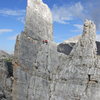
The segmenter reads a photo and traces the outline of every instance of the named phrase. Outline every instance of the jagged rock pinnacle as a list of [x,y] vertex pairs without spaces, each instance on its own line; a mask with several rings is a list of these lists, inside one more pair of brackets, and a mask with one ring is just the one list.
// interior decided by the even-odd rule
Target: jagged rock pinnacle
[[95,44],[96,38],[96,29],[95,25],[92,21],[88,20],[86,20],[84,24],[83,33],[79,40],[73,49],[70,55],[74,55],[73,56],[74,59],[78,59],[82,58],[82,63],[84,63],[86,65],[92,67],[90,66],[94,66],[96,55],[97,51],[96,53],[97,50],[96,43]]
[[[17,37],[16,45],[15,50],[15,56],[17,56],[13,67],[14,71],[13,76],[14,74],[14,79],[12,87],[12,100],[67,100],[100,100],[100,69],[100,58],[96,54],[96,45],[95,41],[96,37],[96,29],[95,25],[92,21],[88,20],[85,21],[82,36],[80,36],[78,42],[76,42],[75,44],[72,39],[72,44],[67,45],[67,49],[65,48],[64,50],[68,50],[67,55],[58,52],[57,49],[57,45],[56,45],[51,41],[52,39],[52,16],[49,8],[41,1],[43,0],[28,0],[25,29],[24,32],[21,33],[20,37]],[[50,42],[46,43],[42,40],[50,40],[48,41]],[[72,51],[70,53],[69,50],[70,50]]]
[[86,34],[88,34],[90,38],[92,37],[95,42],[96,36],[96,27],[94,23],[90,20],[88,20],[86,19],[84,24],[83,35],[84,36]]
[[52,40],[53,39],[52,32],[53,34],[52,25],[52,15],[50,11],[50,10],[47,5],[42,2],[42,0],[28,0],[28,2],[26,14],[26,18],[25,31],[27,33],[32,37],[37,39],[38,37],[40,41],[40,39]]
[[33,2],[38,3],[42,3],[42,0],[27,0],[27,4],[28,6],[32,6],[33,4],[31,3],[35,3]]

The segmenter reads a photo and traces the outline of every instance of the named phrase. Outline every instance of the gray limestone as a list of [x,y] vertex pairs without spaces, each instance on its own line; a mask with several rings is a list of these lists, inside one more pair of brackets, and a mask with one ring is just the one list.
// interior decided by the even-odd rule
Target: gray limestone
[[13,81],[11,77],[9,77],[9,73],[7,64],[5,63],[7,63],[9,58],[11,58],[11,56],[7,53],[3,51],[0,51],[0,100],[12,100],[12,87]]
[[42,0],[28,0],[27,3],[28,3],[27,6],[26,21],[25,27],[25,31],[27,34],[29,36],[36,40],[36,39],[39,40],[43,39],[48,40],[52,40],[53,38],[52,32],[53,33],[52,27],[53,29],[52,24],[52,15],[50,11],[50,10],[47,5],[42,2]]
[[[42,2],[42,0],[28,0],[27,3],[26,22],[24,31],[17,37],[16,42],[14,56],[12,61],[9,61],[13,64],[12,65],[8,63],[8,65],[3,62],[5,60],[0,60],[0,100],[100,100],[100,55],[99,57],[100,50],[99,52],[100,43],[96,41],[96,29],[95,25],[92,21],[88,20],[85,21],[83,29],[83,34],[77,38],[75,38],[75,41],[72,39],[63,43],[57,45],[53,40],[52,18],[52,16],[50,10],[47,5]],[[43,40],[48,40],[48,43],[44,43]],[[5,61],[9,62],[8,58],[10,58],[9,56]],[[2,58],[2,54],[0,52],[0,58]],[[6,54],[4,57],[8,56]]]

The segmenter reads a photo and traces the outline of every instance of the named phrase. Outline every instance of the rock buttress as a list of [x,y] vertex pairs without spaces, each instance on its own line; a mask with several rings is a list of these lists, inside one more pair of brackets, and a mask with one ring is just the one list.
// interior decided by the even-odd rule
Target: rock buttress
[[50,100],[99,100],[100,98],[99,93],[100,95],[100,77],[99,75],[100,71],[99,67],[98,62],[100,62],[100,61],[97,61],[96,49],[96,45],[95,41],[96,37],[96,30],[95,25],[92,21],[86,20],[84,25],[83,34],[79,40],[75,45],[69,56],[68,61],[66,58],[66,60],[63,66],[64,66],[62,70],[61,70],[57,76],[59,77],[58,80],[60,81],[56,81],[58,79],[55,79],[55,88],[54,92],[51,98],[53,98]]
[[16,58],[18,58],[21,64],[25,64],[22,66],[26,65],[24,66],[33,66],[33,62],[37,62],[36,61],[37,54],[40,48],[41,44],[43,44],[43,41],[46,40],[49,42],[51,42],[53,39],[52,19],[52,15],[50,11],[50,10],[47,5],[42,2],[42,0],[29,0],[27,1],[28,5],[27,3],[26,19],[25,29],[24,32],[22,32],[20,36],[17,37],[17,40],[15,48],[15,54]]
[[[100,62],[99,57],[97,57],[96,52],[96,43],[95,45],[96,29],[94,23],[90,21],[86,20],[84,25],[83,34],[80,39],[75,45],[69,55],[65,55],[57,52],[57,48],[56,44],[52,42],[52,19],[51,14],[48,8],[45,4],[43,4],[42,0],[28,0],[25,29],[17,39],[15,53],[17,61],[14,67],[14,79],[15,79],[13,83],[13,100],[100,100],[100,95],[99,97],[100,91],[100,66],[99,68]],[[50,43],[46,44],[42,42],[44,40],[48,40],[49,42]]]
[[[25,30],[17,37],[15,49],[15,55],[14,53],[16,60],[15,58],[14,73],[14,77],[15,79],[13,85],[13,100],[49,100],[50,97],[49,93],[50,91],[49,86],[50,72],[56,68],[54,67],[57,67],[59,62],[58,61],[56,44],[52,42],[53,38],[52,34],[52,16],[50,11],[48,7],[41,1],[43,0],[28,0],[27,11],[26,15],[26,19]],[[47,39],[48,43],[44,43],[43,41]],[[54,59],[51,59],[51,55],[52,57]],[[55,55],[57,56],[54,56]]]

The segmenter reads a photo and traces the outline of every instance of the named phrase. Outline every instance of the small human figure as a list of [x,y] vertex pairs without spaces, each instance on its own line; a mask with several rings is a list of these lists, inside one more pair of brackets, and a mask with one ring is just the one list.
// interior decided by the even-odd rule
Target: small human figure
[[48,44],[48,40],[43,40],[43,45],[45,42],[46,46]]
[[48,44],[48,40],[45,40],[45,43]]

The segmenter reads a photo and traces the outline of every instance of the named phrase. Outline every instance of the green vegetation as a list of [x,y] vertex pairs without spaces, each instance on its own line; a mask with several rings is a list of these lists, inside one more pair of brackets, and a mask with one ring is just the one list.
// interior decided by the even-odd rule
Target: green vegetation
[[6,61],[4,62],[12,62],[12,58],[6,58],[2,60]]
[[10,58],[7,58],[3,59],[7,68],[8,72],[8,76],[6,77],[12,77],[13,75],[13,69],[12,60],[14,59]]

